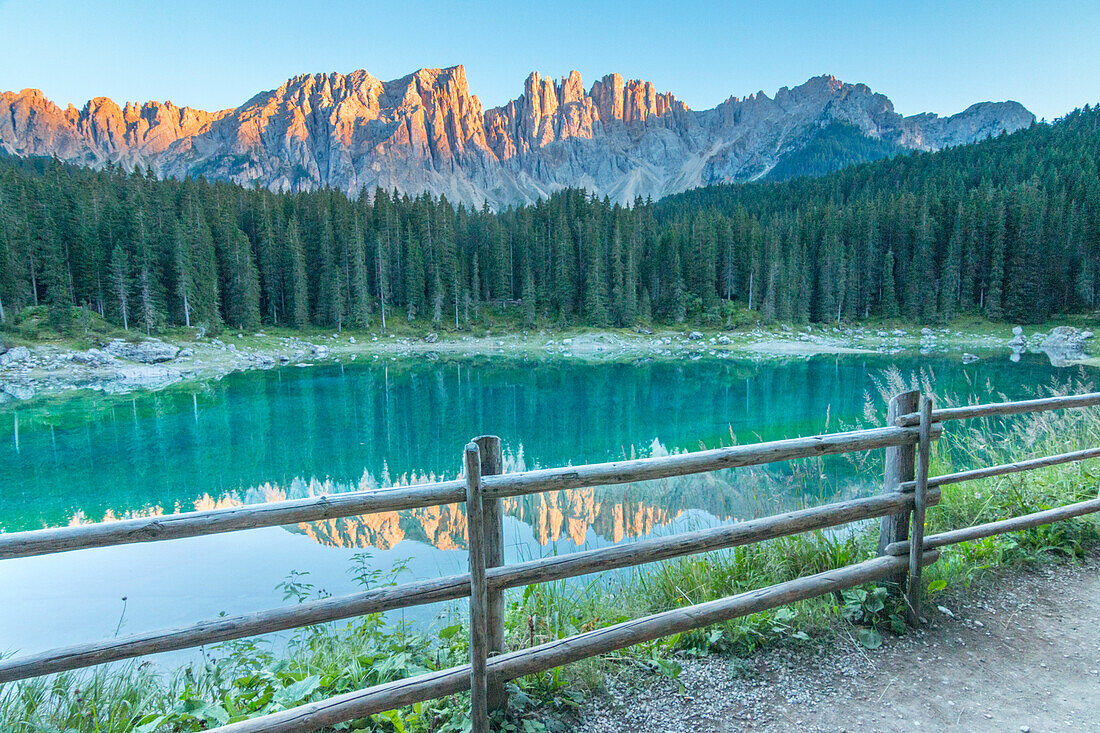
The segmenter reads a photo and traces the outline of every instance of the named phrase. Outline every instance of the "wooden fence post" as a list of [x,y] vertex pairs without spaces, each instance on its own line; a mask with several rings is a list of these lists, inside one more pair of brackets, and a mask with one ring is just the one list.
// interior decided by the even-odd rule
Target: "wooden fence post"
[[921,396],[920,403],[919,440],[917,453],[914,498],[914,506],[911,523],[908,592],[910,621],[915,625],[921,622],[920,604],[921,574],[923,551],[925,514],[926,510],[930,454],[932,398],[928,396]]
[[[504,540],[502,499],[498,498],[482,498],[483,529],[485,545],[485,568],[504,566]],[[488,652],[490,656],[504,653],[504,601],[502,589],[491,590],[487,590],[487,626]],[[499,475],[503,472],[502,442],[498,436],[484,435],[473,439],[480,449],[481,476]],[[506,709],[507,697],[503,680],[489,683],[487,693],[487,704],[489,712]]]
[[[901,492],[901,483],[913,480],[915,473],[915,445],[904,445],[885,448],[884,493]],[[894,542],[906,541],[909,534],[909,510],[901,513],[884,517],[881,521],[878,555],[883,555],[887,546]],[[888,406],[886,425],[893,428],[898,417],[916,411],[919,405],[920,391],[907,391],[894,396]],[[900,591],[906,580],[906,571],[904,568],[886,580],[894,585],[893,590]]]
[[468,548],[471,583],[469,606],[470,628],[470,657],[471,665],[470,680],[472,733],[489,733],[487,706],[487,662],[488,656],[487,589],[485,557],[484,520],[482,497],[480,449],[476,443],[471,442],[465,447],[464,456],[467,490],[466,497]]

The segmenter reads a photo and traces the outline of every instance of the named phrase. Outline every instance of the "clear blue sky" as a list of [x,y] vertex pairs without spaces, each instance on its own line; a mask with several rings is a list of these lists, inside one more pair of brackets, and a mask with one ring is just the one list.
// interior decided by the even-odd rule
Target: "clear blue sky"
[[38,87],[62,106],[104,94],[119,101],[157,99],[209,109],[237,106],[258,91],[274,88],[286,78],[304,72],[350,71],[359,67],[386,81],[420,68],[465,64],[472,89],[488,108],[520,95],[525,76],[533,69],[556,77],[578,68],[587,86],[606,72],[650,80],[700,110],[730,97],[796,85],[817,74],[830,73],[848,82],[863,82],[892,98],[899,113],[955,113],[974,101],[1016,99],[1041,117],[1055,118],[1080,105],[1100,101],[1100,1],[995,2],[783,2],[580,2],[432,2],[421,0],[328,3],[220,0],[105,2],[97,0],[0,0],[0,90]]

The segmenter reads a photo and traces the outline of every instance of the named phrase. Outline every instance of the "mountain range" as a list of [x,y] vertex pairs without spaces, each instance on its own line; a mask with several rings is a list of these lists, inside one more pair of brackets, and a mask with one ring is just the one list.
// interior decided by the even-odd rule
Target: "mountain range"
[[284,191],[302,191],[329,185],[353,196],[380,187],[415,194],[426,192],[470,205],[500,207],[537,200],[565,187],[580,187],[625,204],[640,196],[656,198],[704,185],[829,172],[842,166],[913,150],[932,151],[1031,126],[1036,117],[1018,102],[980,102],[953,116],[897,114],[890,99],[862,84],[847,84],[831,76],[819,76],[769,97],[763,91],[743,98],[731,97],[711,110],[693,111],[671,93],[657,91],[652,83],[609,74],[586,89],[578,71],[558,80],[530,73],[521,96],[503,106],[484,110],[478,97],[470,92],[463,66],[422,70],[386,83],[363,71],[295,76],[274,90],[261,92],[237,108],[211,112],[159,102],[120,105],[104,97],[62,109],[37,89],[0,93],[0,152],[21,156],[49,156],[85,166],[149,167],[161,177],[197,176]]

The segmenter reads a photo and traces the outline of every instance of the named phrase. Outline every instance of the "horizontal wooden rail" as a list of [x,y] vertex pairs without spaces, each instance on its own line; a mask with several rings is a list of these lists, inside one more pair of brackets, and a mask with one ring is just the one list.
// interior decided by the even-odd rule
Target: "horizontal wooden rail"
[[[922,547],[926,550],[936,549],[948,545],[1036,527],[1090,514],[1100,512],[1100,498],[1097,498],[1034,513],[974,526],[945,532],[925,537]],[[892,555],[907,555],[909,551],[909,540],[889,544],[885,549],[886,553]]]
[[[908,559],[886,555],[863,562],[709,602],[663,612],[521,650],[488,658],[488,672],[492,679],[511,679],[548,670],[573,662],[607,653],[630,646],[835,592],[887,577],[908,564]],[[416,702],[436,698],[469,689],[470,666],[462,666],[400,680],[213,729],[217,733],[303,733]],[[938,552],[925,553],[924,563],[935,562]]]
[[[996,416],[1011,415],[1060,409],[1079,408],[1100,405],[1100,393],[1085,393],[1087,394],[1062,396],[1021,401],[979,405],[971,405],[933,410],[931,417],[934,422]],[[919,424],[919,413],[912,412],[900,415],[894,423],[899,426],[909,427]]]
[[[470,575],[466,573],[419,581],[247,614],[213,619],[194,624],[50,650],[31,655],[0,660],[0,683],[60,672],[157,653],[178,650],[419,605],[459,599],[470,595]],[[718,550],[889,515],[912,508],[912,495],[891,493],[809,508],[723,526],[487,569],[489,588],[499,590],[645,564],[696,553]],[[928,500],[934,504],[939,496],[931,491]]]
[[670,478],[692,474],[843,453],[856,452],[916,443],[919,436],[915,427],[885,427],[825,435],[787,439],[663,456],[570,467],[552,468],[483,478],[487,497],[508,497],[555,490],[565,490]]
[[371,513],[402,510],[464,501],[464,482],[456,481],[333,494],[306,498],[117,521],[83,524],[57,528],[0,534],[0,560],[116,545],[177,539],[250,529],[324,520]]
[[[891,493],[809,508],[718,527],[533,560],[489,570],[489,586],[495,588],[522,587],[533,583],[546,582],[602,571],[620,569],[682,556],[752,544],[782,537],[885,516],[912,508],[913,498],[911,494]],[[930,492],[930,502],[935,503],[939,497],[938,493]]]
[[0,660],[0,683],[60,672],[158,653],[197,647],[253,636],[412,606],[459,599],[470,594],[469,574],[461,574],[371,590],[359,593],[304,602],[300,604],[234,616],[220,617],[185,626],[159,630],[50,650],[31,655]]
[[[929,478],[927,485],[931,488],[973,480],[1026,471],[1096,458],[1100,458],[1100,448],[1092,448],[1021,461],[937,476]],[[903,482],[900,486],[903,491],[913,491],[915,487],[915,481]]]
[[[114,545],[175,539],[264,527],[462,502],[465,498],[465,481],[453,481],[345,493],[228,508],[5,534],[0,534],[0,560]],[[915,443],[919,435],[914,428],[886,427],[829,435],[789,439],[656,457],[483,477],[484,492],[488,498],[509,497],[553,490],[564,490],[642,481],[833,454],[861,451]]]

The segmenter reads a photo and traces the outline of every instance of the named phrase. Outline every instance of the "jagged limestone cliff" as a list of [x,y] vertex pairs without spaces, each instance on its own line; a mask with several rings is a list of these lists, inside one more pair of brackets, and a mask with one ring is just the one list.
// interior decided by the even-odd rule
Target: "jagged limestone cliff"
[[37,90],[0,94],[0,149],[13,155],[46,155],[88,166],[150,167],[160,176],[200,176],[281,190],[306,190],[329,185],[352,195],[380,186],[413,194],[428,192],[467,204],[497,206],[532,201],[564,187],[581,187],[626,203],[638,196],[656,198],[702,185],[759,179],[806,146],[816,131],[839,123],[895,149],[937,150],[1032,125],[1035,117],[1017,102],[980,103],[946,119],[929,114],[904,117],[896,113],[890,100],[864,86],[821,75],[769,98],[763,91],[745,98],[730,98],[711,110],[693,111],[671,94],[658,92],[651,83],[608,74],[586,90],[576,70],[558,81],[532,72],[521,96],[504,106],[483,111],[478,97],[470,92],[463,66],[424,70],[383,83],[365,71],[297,76],[231,110],[209,112],[157,102],[121,107],[106,98],[93,99],[82,108],[60,109]]

